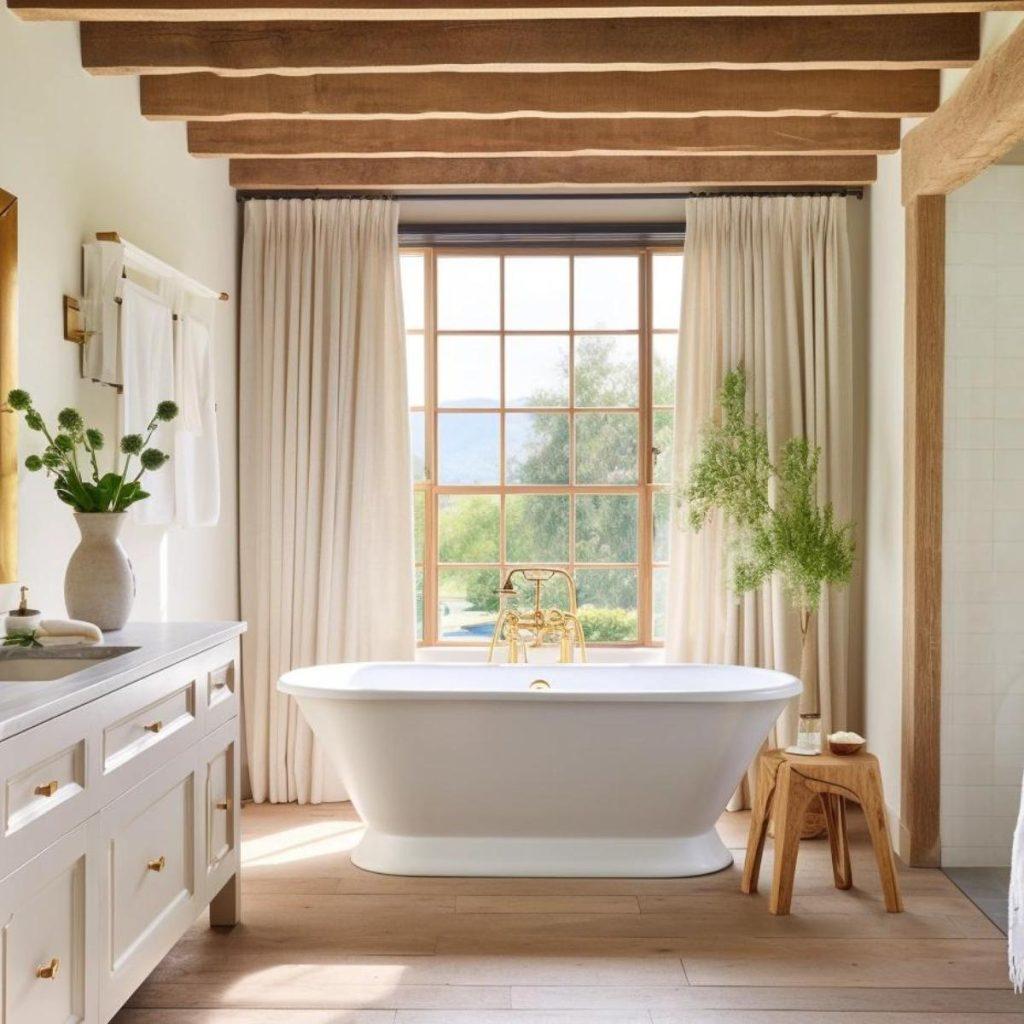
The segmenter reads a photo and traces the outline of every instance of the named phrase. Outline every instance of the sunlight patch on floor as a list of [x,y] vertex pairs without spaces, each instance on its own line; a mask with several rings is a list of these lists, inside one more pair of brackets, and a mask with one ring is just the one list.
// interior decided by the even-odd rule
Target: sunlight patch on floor
[[364,827],[361,823],[348,821],[318,821],[306,825],[245,839],[242,844],[242,862],[245,867],[279,865],[350,852],[362,838]]

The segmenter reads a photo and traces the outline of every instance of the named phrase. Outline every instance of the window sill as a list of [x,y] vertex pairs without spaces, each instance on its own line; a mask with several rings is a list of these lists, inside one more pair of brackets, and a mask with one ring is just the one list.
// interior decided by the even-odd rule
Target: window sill
[[[599,664],[655,664],[664,662],[664,649],[638,646],[631,647],[620,646],[616,647],[589,647],[587,653],[589,662]],[[487,659],[487,647],[468,646],[421,647],[417,649],[415,658],[416,662],[437,663],[485,663]],[[539,651],[532,650],[528,652],[529,664],[557,664],[558,649],[550,647]],[[503,662],[503,658],[496,651],[495,662]]]

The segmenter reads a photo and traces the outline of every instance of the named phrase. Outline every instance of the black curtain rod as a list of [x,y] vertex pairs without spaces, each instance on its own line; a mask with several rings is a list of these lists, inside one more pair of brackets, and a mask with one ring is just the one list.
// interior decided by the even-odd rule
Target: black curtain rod
[[771,191],[771,190],[693,191],[650,193],[472,193],[411,193],[377,192],[352,192],[336,190],[299,190],[285,191],[263,190],[238,190],[235,198],[240,202],[256,199],[301,199],[334,198],[343,199],[386,198],[402,201],[432,202],[457,201],[520,201],[677,200],[694,198],[834,196],[863,199],[864,188],[813,189]]

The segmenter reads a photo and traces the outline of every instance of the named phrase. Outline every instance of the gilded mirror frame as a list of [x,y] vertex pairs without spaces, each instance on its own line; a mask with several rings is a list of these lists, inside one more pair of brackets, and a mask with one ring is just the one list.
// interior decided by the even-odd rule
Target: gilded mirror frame
[[[18,346],[17,337],[17,314],[18,210],[16,197],[0,188],[0,396],[6,397],[9,390],[16,386]],[[18,416],[11,410],[4,409],[0,417],[0,584],[17,581],[18,523],[17,499],[18,477],[17,437]]]

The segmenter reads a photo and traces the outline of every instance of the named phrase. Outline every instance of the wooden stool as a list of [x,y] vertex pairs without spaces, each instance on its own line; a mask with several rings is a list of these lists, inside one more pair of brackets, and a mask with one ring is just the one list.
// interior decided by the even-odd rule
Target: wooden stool
[[772,914],[785,915],[790,913],[797,856],[805,812],[812,801],[818,798],[825,813],[836,888],[850,889],[852,882],[844,799],[852,799],[863,807],[880,875],[886,910],[895,913],[903,910],[888,833],[878,760],[873,754],[861,753],[842,757],[825,752],[817,756],[791,755],[779,749],[761,754],[758,763],[758,780],[751,820],[741,891],[750,894],[756,892],[769,818],[774,818],[774,870],[769,909]]

